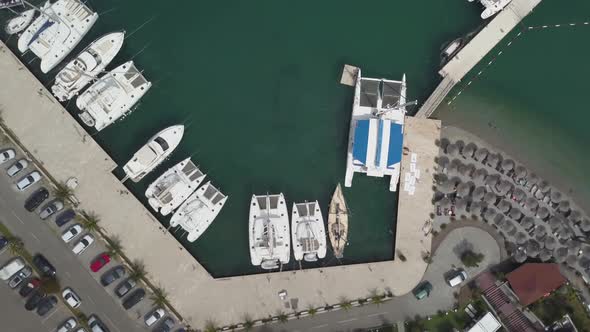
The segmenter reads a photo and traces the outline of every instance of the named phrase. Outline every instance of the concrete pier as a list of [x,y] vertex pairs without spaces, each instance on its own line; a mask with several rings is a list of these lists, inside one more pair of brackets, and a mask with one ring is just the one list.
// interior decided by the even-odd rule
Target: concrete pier
[[433,113],[453,87],[472,69],[519,23],[542,1],[540,0],[512,0],[512,2],[493,18],[491,22],[486,26],[474,37],[444,66],[440,69],[439,74],[443,79],[434,91],[418,111],[415,117],[427,118]]
[[[434,156],[439,151],[434,142],[441,135],[434,120],[409,118],[404,137],[404,146],[408,152],[415,153],[421,174],[412,194],[400,193],[399,217],[397,221],[396,245],[403,253],[404,259],[382,262],[218,279],[212,278],[207,272],[127,189],[111,172],[117,165],[110,157],[76,121],[5,45],[0,42],[0,74],[5,83],[0,91],[0,105],[3,120],[20,142],[54,179],[61,182],[75,176],[80,182],[74,193],[80,202],[80,208],[97,213],[101,219],[100,225],[110,234],[120,237],[127,257],[144,261],[150,279],[168,292],[171,303],[194,328],[202,328],[209,319],[221,326],[243,322],[246,316],[256,319],[275,315],[280,311],[287,313],[306,310],[308,306],[322,307],[327,304],[339,303],[343,296],[351,300],[369,296],[373,289],[381,293],[389,291],[396,295],[407,294],[421,279],[427,267],[421,254],[430,248],[431,238],[424,231],[424,223],[431,211],[431,195],[434,170]],[[402,157],[402,173],[412,168],[411,153]],[[287,291],[285,300],[278,297],[281,291]],[[350,223],[367,221],[353,218]]]

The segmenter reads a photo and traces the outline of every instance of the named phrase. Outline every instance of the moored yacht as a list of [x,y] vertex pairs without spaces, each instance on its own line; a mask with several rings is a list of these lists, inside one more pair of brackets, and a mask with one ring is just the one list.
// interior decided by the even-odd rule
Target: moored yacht
[[56,76],[54,84],[51,89],[55,97],[62,102],[70,99],[77,94],[88,84],[100,74],[113,59],[122,47],[125,33],[123,32],[114,32],[101,37],[93,42],[74,59],[67,64]]
[[249,218],[249,239],[251,262],[253,266],[260,266],[266,270],[278,268],[282,264],[288,264],[290,257],[290,245],[289,220],[287,208],[284,196],[281,194],[253,195],[251,200]]
[[56,23],[54,21],[49,19],[49,14],[54,12],[50,10],[51,4],[48,0],[39,9],[41,13],[32,23],[30,23],[19,37],[17,44],[18,49],[22,54],[29,49],[29,45],[45,30]]
[[338,184],[331,201],[329,209],[328,222],[328,232],[331,244],[336,258],[342,258],[344,249],[347,243],[348,233],[348,210],[344,198],[340,184]]
[[326,253],[326,237],[323,217],[320,208],[319,204],[316,200],[315,202],[295,203],[293,205],[291,221],[291,226],[293,249],[295,260],[299,261],[303,259],[309,262],[313,262],[325,257]]
[[76,105],[82,112],[79,116],[86,125],[93,127],[98,131],[103,129],[131,111],[131,109],[148,90],[151,86],[151,82],[147,81],[135,66],[132,60],[117,67],[99,79],[78,97],[76,101]]
[[174,227],[181,226],[184,230],[188,232],[187,239],[189,242],[193,242],[199,238],[211,224],[221,210],[228,198],[212,185],[209,181],[190,196],[173,215],[170,221],[170,226]]
[[31,26],[40,27],[33,33],[33,37],[22,46],[19,39],[19,50],[25,49],[30,49],[35,55],[41,59],[41,63],[40,68],[43,73],[47,73],[63,60],[77,45],[95,23],[98,18],[98,14],[94,12],[79,0],[58,0],[45,10],[42,10],[40,17]]
[[[505,8],[512,0],[478,0],[485,8],[481,15],[481,19],[486,19],[494,15]],[[467,0],[470,2],[474,2],[476,0]]]
[[148,142],[133,155],[132,159],[127,162],[123,167],[126,176],[135,182],[139,181],[146,175],[158,166],[165,158],[171,154],[178,145],[183,137],[184,129],[184,125],[176,125],[167,128],[154,135]]
[[172,212],[182,204],[198,187],[204,179],[206,175],[200,171],[198,167],[192,162],[189,157],[169,169],[152,183],[148,187],[145,194],[151,207],[156,211],[165,216]]
[[32,9],[24,11],[17,16],[9,20],[5,28],[6,33],[10,35],[18,33],[24,30],[32,21],[35,15],[35,9]]

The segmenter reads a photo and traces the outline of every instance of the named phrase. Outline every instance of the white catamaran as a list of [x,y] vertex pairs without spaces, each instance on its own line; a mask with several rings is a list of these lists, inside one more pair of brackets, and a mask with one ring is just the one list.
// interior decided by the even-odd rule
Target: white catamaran
[[326,257],[326,238],[324,222],[319,204],[316,200],[315,202],[295,203],[293,205],[291,221],[291,226],[293,249],[295,260],[300,261],[303,259],[309,262],[313,262]]
[[284,196],[282,194],[264,195],[253,195],[251,201],[249,217],[249,239],[251,262],[254,266],[260,266],[266,270],[278,268],[282,264],[288,264],[290,257],[290,245],[289,220],[287,208]]
[[43,73],[47,73],[63,60],[78,44],[94,24],[98,18],[98,14],[94,12],[79,0],[58,0],[47,8],[42,9],[40,17],[35,20],[19,40],[18,47],[22,53],[29,49],[42,60],[40,67]]
[[202,182],[206,176],[188,157],[169,169],[151,184],[147,189],[145,194],[151,207],[156,211],[159,211],[164,217],[177,208],[195,191]]
[[102,77],[92,85],[77,98],[76,105],[82,112],[79,116],[87,126],[94,127],[98,132],[128,113],[131,109],[148,90],[151,86],[151,82],[147,81],[135,66],[133,62],[129,61],[121,65]]
[[54,84],[51,89],[55,97],[60,101],[67,101],[76,95],[88,84],[99,75],[114,58],[122,47],[125,33],[123,32],[114,32],[101,37],[93,42],[74,59],[67,64],[56,76]]
[[188,232],[187,239],[190,243],[196,241],[205,231],[211,224],[221,210],[228,198],[224,195],[216,188],[209,181],[189,197],[174,214],[170,221],[170,226],[175,227],[179,225]]
[[10,35],[18,33],[25,29],[32,21],[35,15],[36,11],[35,9],[30,9],[21,13],[17,16],[9,20],[5,28],[6,33]]
[[132,159],[127,162],[123,167],[126,176],[135,182],[139,181],[146,175],[158,166],[166,157],[170,155],[179,144],[183,136],[184,130],[184,125],[176,125],[167,128],[154,135],[148,142],[133,155]]

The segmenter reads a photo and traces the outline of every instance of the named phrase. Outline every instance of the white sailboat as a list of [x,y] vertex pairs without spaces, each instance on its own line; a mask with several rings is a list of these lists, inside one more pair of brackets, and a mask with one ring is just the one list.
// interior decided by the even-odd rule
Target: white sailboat
[[46,1],[39,9],[41,14],[30,24],[26,28],[26,29],[20,36],[17,43],[17,46],[20,52],[23,53],[28,50],[30,44],[45,30],[56,23],[49,19],[49,14],[54,12],[48,10],[51,5],[50,1]]
[[152,183],[148,187],[145,194],[151,207],[156,211],[159,211],[164,217],[177,208],[195,191],[202,182],[206,176],[191,160],[190,158],[186,158],[168,170]]
[[313,202],[297,203],[293,203],[291,222],[291,226],[293,249],[295,260],[300,261],[303,259],[308,262],[313,262],[326,257],[326,238],[324,222],[318,201]]
[[188,232],[187,239],[190,243],[196,241],[205,231],[211,224],[221,210],[228,198],[224,195],[216,188],[209,181],[190,196],[174,214],[170,221],[170,226],[175,227],[180,225],[184,230]]
[[284,196],[281,194],[253,195],[251,200],[249,218],[249,238],[251,262],[253,266],[260,266],[266,270],[278,268],[282,264],[288,264],[290,257],[290,247],[289,220],[287,208]]
[[78,97],[76,101],[76,105],[82,112],[79,116],[87,126],[94,127],[98,132],[125,115],[129,113],[131,109],[148,90],[151,86],[151,82],[147,81],[135,66],[132,60],[119,66],[99,79]]
[[23,42],[19,39],[19,50],[23,52],[29,49],[41,60],[40,68],[43,73],[47,73],[63,60],[78,44],[94,24],[98,18],[98,14],[94,12],[79,0],[59,0],[42,11],[40,17],[31,24],[32,37],[29,39],[30,33],[22,36]]
[[93,42],[74,59],[67,64],[56,76],[54,84],[51,89],[55,97],[60,101],[67,101],[76,95],[88,84],[100,74],[119,52],[123,44],[125,32],[114,32],[101,37]]
[[10,35],[18,33],[24,30],[32,21],[35,15],[35,9],[32,9],[24,11],[17,16],[9,20],[5,28],[6,33]]
[[146,175],[158,166],[165,158],[171,154],[178,145],[183,137],[184,129],[184,125],[176,125],[167,128],[154,135],[148,142],[133,155],[132,159],[127,162],[123,167],[126,176],[135,182],[139,181]]

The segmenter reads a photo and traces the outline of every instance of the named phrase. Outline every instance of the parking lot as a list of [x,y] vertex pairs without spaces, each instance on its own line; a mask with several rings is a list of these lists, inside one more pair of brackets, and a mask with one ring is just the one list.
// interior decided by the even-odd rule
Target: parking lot
[[[100,279],[103,274],[122,264],[114,258],[97,272],[92,272],[90,268],[91,262],[100,255],[108,251],[106,245],[96,233],[93,242],[77,256],[71,249],[88,233],[84,230],[68,243],[64,242],[61,237],[66,230],[79,221],[71,220],[60,228],[55,222],[55,217],[69,209],[68,205],[45,220],[40,219],[38,213],[47,203],[54,199],[51,195],[40,204],[33,212],[29,212],[24,208],[25,202],[40,187],[50,188],[43,179],[21,192],[14,184],[34,170],[32,164],[10,178],[5,171],[23,156],[16,151],[16,156],[0,165],[0,223],[4,224],[15,236],[21,238],[27,251],[34,255],[41,252],[57,270],[56,275],[62,289],[69,287],[80,297],[81,304],[78,309],[86,315],[96,314],[111,331],[130,332],[148,330],[144,322],[146,315],[154,309],[149,292],[145,296],[138,304],[126,311],[121,304],[122,300],[114,293],[115,288],[129,276],[128,268],[126,275],[116,280],[106,287],[101,286]],[[55,294],[60,300],[55,309],[43,317],[39,317],[34,311],[25,311],[24,306],[25,300],[18,293],[18,289],[12,290],[5,284],[0,284],[0,293],[4,302],[0,314],[3,326],[2,330],[11,331],[53,331],[72,314],[63,302],[60,294]],[[8,250],[4,250],[0,256],[0,267],[4,266],[13,256]],[[161,319],[149,328],[157,329],[164,319]],[[0,147],[0,154],[11,146]],[[139,282],[136,288],[144,287]]]

